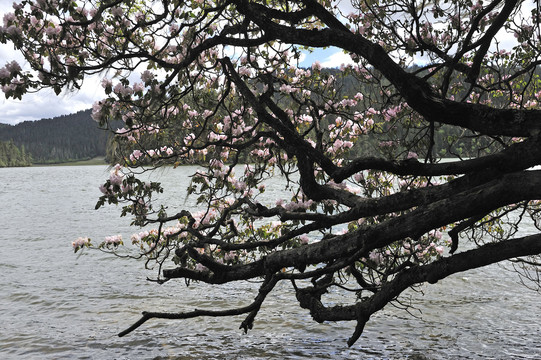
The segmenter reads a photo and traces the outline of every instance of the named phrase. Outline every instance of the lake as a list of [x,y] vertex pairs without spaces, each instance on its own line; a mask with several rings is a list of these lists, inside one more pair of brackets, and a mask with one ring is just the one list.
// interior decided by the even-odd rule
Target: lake
[[[118,338],[117,333],[135,322],[144,310],[173,312],[198,308],[226,308],[251,302],[257,292],[257,284],[229,284],[216,289],[198,283],[187,288],[181,280],[160,285],[144,280],[152,274],[145,271],[142,264],[98,252],[86,252],[81,257],[73,253],[71,242],[79,236],[89,236],[98,244],[105,236],[121,233],[126,240],[138,229],[129,227],[130,218],[119,218],[119,209],[110,205],[95,212],[94,207],[99,194],[98,186],[109,176],[106,166],[54,167],[0,168],[0,358],[7,359],[351,359],[541,359],[541,295],[522,286],[517,275],[501,266],[492,266],[472,272],[457,274],[434,285],[423,287],[423,294],[411,291],[408,295],[415,307],[413,316],[402,310],[389,306],[370,320],[363,335],[352,348],[347,348],[346,341],[353,331],[355,323],[314,323],[306,311],[299,308],[290,287],[283,284],[284,291],[272,293],[257,318],[252,331],[245,335],[238,328],[243,318],[205,318],[177,321],[151,320],[126,337]],[[163,183],[168,197],[175,200],[179,207],[185,204],[185,189],[189,175],[196,168],[185,167],[154,172],[146,175]],[[271,198],[280,189],[271,187],[265,194]]]

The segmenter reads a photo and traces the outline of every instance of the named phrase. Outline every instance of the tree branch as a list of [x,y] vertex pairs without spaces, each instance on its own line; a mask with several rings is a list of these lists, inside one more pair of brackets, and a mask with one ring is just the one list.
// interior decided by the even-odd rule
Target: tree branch
[[252,328],[254,319],[264,300],[277,283],[279,281],[279,277],[275,276],[268,276],[261,286],[255,300],[250,305],[233,309],[225,310],[208,310],[196,309],[190,312],[174,313],[152,312],[142,312],[142,317],[136,322],[125,330],[120,332],[117,336],[122,337],[132,332],[149,320],[154,318],[165,319],[173,319],[177,320],[182,319],[187,319],[206,316],[213,317],[222,317],[239,315],[247,313],[250,313],[246,320],[242,321],[241,328],[246,332]]
[[538,234],[485,245],[478,248],[454,255],[449,257],[445,257],[426,265],[421,265],[407,269],[400,273],[392,280],[384,285],[371,297],[354,305],[326,307],[322,303],[319,296],[314,296],[309,289],[297,289],[297,296],[301,307],[308,309],[317,322],[332,321],[357,320],[357,325],[354,333],[348,341],[348,345],[352,346],[359,338],[370,316],[398,297],[402,292],[413,285],[425,282],[434,283],[453,274],[493,264],[511,258],[535,255],[541,252],[541,234]]
[[356,173],[369,169],[385,171],[398,175],[431,176],[456,175],[494,168],[502,172],[512,172],[528,168],[537,165],[541,156],[541,136],[535,136],[523,142],[516,143],[505,149],[497,153],[482,157],[459,161],[446,162],[433,164],[419,162],[413,159],[401,160],[389,160],[377,157],[363,157],[355,159],[345,166],[339,168],[331,174],[332,178],[339,183]]
[[480,40],[481,44],[480,48],[476,52],[469,72],[466,81],[474,84],[480,72],[482,62],[491,44],[492,40],[500,29],[501,29],[516,6],[518,0],[506,0],[504,6],[489,28]]
[[449,196],[437,201],[430,202],[398,217],[392,218],[375,225],[360,227],[357,231],[320,240],[319,242],[288,250],[276,251],[249,264],[231,266],[219,272],[200,272],[180,267],[163,271],[164,278],[189,278],[215,284],[248,279],[276,272],[285,267],[299,267],[322,263],[350,256],[357,252],[359,257],[367,256],[370,251],[389,245],[396,241],[409,237],[416,238],[433,229],[483,213],[487,213],[506,205],[528,199],[541,199],[541,171],[526,171],[517,173],[507,174],[501,177],[466,190],[449,194]]
[[284,42],[314,47],[323,47],[334,46],[363,57],[393,84],[411,107],[428,120],[463,127],[487,135],[491,135],[527,137],[537,134],[541,131],[541,110],[496,109],[486,105],[469,103],[461,103],[441,98],[432,90],[427,82],[406,71],[396,63],[392,59],[380,45],[371,42],[359,34],[354,34],[342,25],[328,19],[324,21],[330,27],[322,30],[318,29],[313,30],[299,29],[278,24],[267,18],[250,4],[239,0],[238,10],[255,23],[267,34],[272,34],[272,39],[279,39]]

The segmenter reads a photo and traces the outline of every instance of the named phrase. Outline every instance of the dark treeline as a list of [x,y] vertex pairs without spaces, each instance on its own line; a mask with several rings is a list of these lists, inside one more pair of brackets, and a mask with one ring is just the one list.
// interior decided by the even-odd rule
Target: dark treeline
[[[109,132],[98,128],[97,124],[90,116],[92,110],[87,110],[68,115],[36,121],[26,121],[13,126],[2,124],[0,128],[0,141],[8,144],[10,154],[14,154],[18,150],[27,161],[36,164],[58,163],[90,159],[99,156],[105,156]],[[0,151],[0,164],[5,163],[1,166],[18,166],[7,162],[8,156]]]

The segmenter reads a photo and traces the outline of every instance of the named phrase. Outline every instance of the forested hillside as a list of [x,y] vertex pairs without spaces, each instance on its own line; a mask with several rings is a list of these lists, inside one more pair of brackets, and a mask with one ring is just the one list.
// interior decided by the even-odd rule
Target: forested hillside
[[[89,159],[98,156],[105,156],[109,132],[99,129],[96,123],[90,116],[92,110],[87,110],[68,115],[36,121],[27,121],[13,126],[1,124],[0,129],[0,142],[12,142],[10,148],[13,153],[13,145],[20,151],[24,153],[27,159],[31,158],[32,164],[58,163]],[[0,151],[0,166],[15,166],[7,164],[7,157]]]

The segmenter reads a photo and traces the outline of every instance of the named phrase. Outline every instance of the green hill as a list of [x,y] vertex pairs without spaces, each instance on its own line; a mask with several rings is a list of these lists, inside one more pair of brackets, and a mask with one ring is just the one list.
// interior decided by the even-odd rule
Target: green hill
[[[59,163],[85,160],[100,156],[105,156],[109,132],[99,129],[97,124],[90,116],[91,110],[85,110],[73,114],[36,121],[27,121],[14,125],[0,124],[0,143],[10,143],[9,149],[3,153],[16,153],[15,148],[34,164],[44,164]],[[0,166],[19,166],[25,164],[15,165],[8,165],[7,155],[0,152]]]

